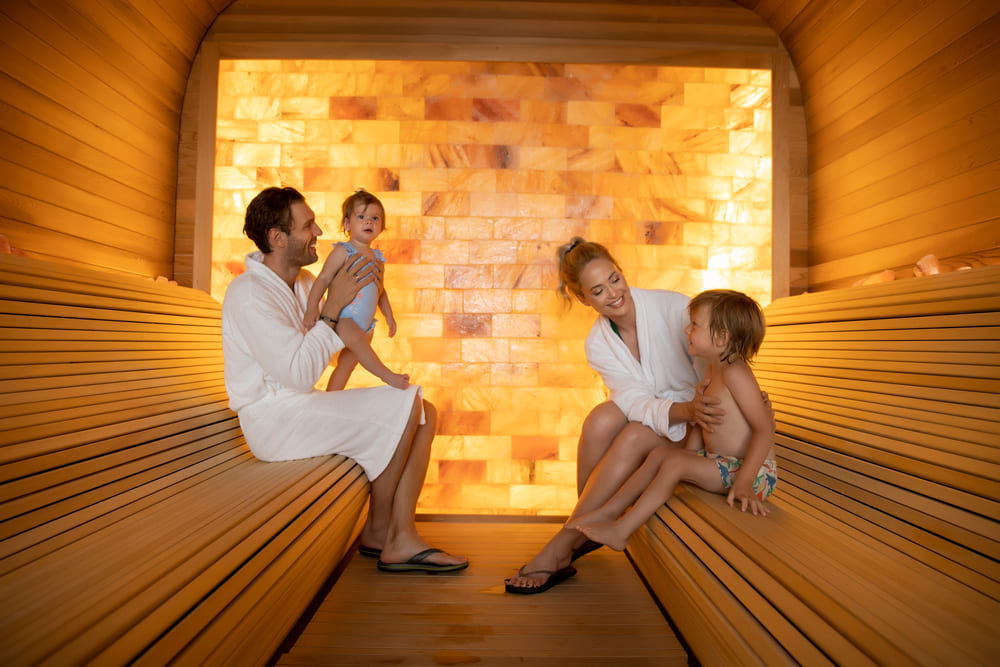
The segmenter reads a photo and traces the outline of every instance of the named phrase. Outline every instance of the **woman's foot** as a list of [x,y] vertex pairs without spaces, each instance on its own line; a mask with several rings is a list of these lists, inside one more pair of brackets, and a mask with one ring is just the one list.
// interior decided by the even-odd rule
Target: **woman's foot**
[[538,554],[524,565],[517,574],[504,581],[508,587],[519,589],[532,589],[545,586],[551,576],[555,573],[563,572],[571,563],[571,553],[560,554],[553,548],[551,540]]

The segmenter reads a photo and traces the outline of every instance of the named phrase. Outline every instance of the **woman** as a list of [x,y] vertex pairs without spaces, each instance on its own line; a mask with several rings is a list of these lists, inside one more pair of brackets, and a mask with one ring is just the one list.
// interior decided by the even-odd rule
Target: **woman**
[[[588,364],[598,372],[610,392],[610,400],[597,406],[588,416],[581,431],[578,460],[578,489],[581,495],[569,521],[602,505],[615,493],[655,447],[682,447],[689,422],[696,422],[708,430],[721,421],[722,412],[717,399],[706,399],[697,381],[701,374],[687,353],[688,297],[673,291],[630,289],[618,264],[604,246],[577,237],[559,249],[560,294],[569,302],[574,298],[594,309],[599,316],[584,342]],[[517,574],[506,581],[507,592],[523,594],[540,593],[576,573],[571,561],[599,545],[588,543],[580,532],[563,527]]]

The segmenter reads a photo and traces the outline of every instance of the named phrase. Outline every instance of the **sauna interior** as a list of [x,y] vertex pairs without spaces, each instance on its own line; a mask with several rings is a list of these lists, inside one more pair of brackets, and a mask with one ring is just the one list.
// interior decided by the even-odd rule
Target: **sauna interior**
[[[436,515],[567,515],[576,500],[575,451],[580,421],[605,393],[581,353],[591,316],[579,305],[566,311],[555,295],[554,249],[576,233],[609,245],[634,285],[693,293],[709,287],[732,287],[751,293],[764,305],[792,294],[823,293],[1000,263],[1000,11],[995,0],[872,2],[857,0],[489,1],[155,0],[7,1],[0,5],[3,98],[0,125],[0,237],[3,253],[106,274],[190,286],[220,300],[250,247],[240,233],[242,210],[254,193],[269,185],[292,185],[305,193],[324,230],[321,246],[337,239],[340,200],[360,186],[382,197],[389,226],[379,243],[389,258],[387,283],[401,329],[393,339],[377,328],[374,346],[388,363],[410,373],[440,409],[441,422],[418,511]],[[374,384],[359,371],[352,386]]]

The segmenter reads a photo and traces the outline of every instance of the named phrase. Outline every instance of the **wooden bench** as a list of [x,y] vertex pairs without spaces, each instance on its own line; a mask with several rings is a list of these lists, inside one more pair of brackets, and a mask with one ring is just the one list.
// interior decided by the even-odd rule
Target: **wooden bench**
[[730,509],[721,497],[685,485],[632,539],[628,552],[701,664],[716,664],[1000,664],[1000,322],[1000,266],[777,300],[765,310],[769,330],[754,369],[776,410],[779,483],[768,518],[756,518]]
[[288,463],[258,463],[246,447],[235,415],[228,410],[223,378],[219,303],[201,291],[6,255],[0,257],[0,534],[0,664],[48,664],[266,664],[358,535],[367,511],[368,483],[361,468],[348,458],[324,457]]

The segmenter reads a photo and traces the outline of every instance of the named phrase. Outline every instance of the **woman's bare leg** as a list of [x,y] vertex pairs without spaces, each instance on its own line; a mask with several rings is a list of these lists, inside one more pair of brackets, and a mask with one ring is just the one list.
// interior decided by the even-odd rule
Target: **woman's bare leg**
[[678,445],[658,435],[649,428],[637,423],[629,423],[619,434],[588,480],[575,508],[568,521],[531,561],[523,567],[524,574],[515,575],[509,581],[512,585],[520,587],[537,587],[548,579],[548,574],[529,574],[535,572],[557,571],[570,564],[573,550],[588,539],[579,531],[566,527],[579,517],[598,508],[614,495],[634,471],[638,469],[653,447]]
[[607,401],[596,406],[587,416],[582,426],[578,447],[577,460],[577,485],[578,495],[582,493],[586,483],[594,469],[609,449],[616,437],[628,423],[626,416],[613,402]]
[[661,467],[671,454],[682,450],[663,447],[658,447],[649,453],[642,464],[607,502],[593,511],[578,516],[572,523],[568,522],[568,527],[579,530],[583,525],[600,521],[613,521],[617,519],[629,509],[660,473]]

